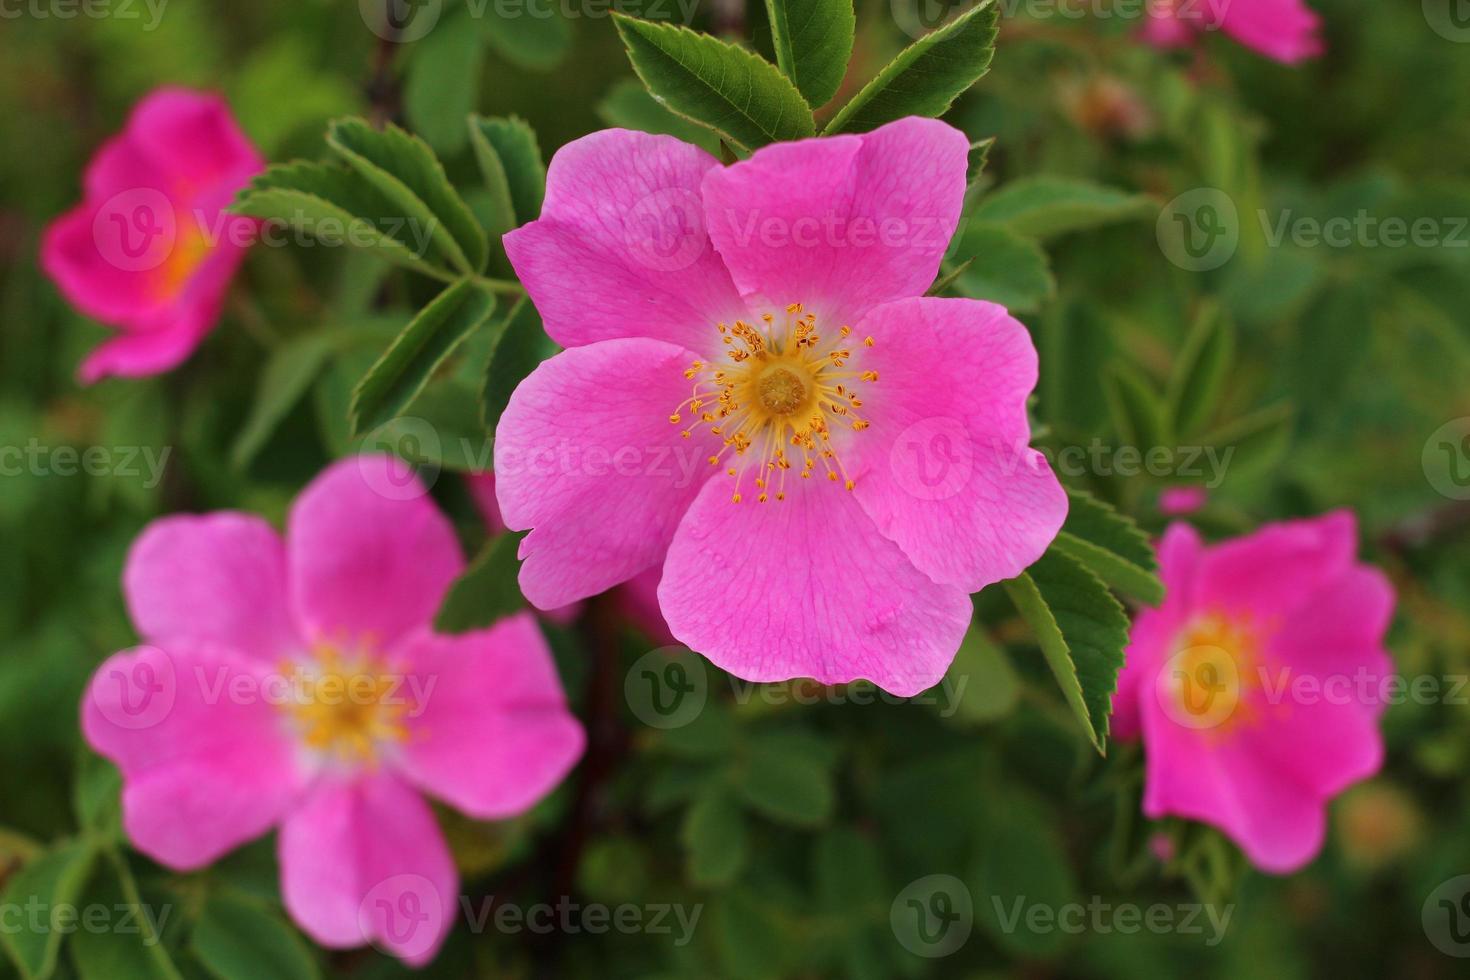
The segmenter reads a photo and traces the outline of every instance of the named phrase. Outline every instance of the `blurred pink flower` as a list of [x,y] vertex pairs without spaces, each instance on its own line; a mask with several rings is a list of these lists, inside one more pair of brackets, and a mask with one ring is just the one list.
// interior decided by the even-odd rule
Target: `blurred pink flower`
[[1208,498],[1206,488],[1198,486],[1177,486],[1163,489],[1159,496],[1159,511],[1166,516],[1183,516],[1199,510],[1204,506]]
[[1027,330],[995,303],[925,297],[958,220],[966,184],[969,141],[960,131],[933,119],[907,118],[868,132],[768,146],[730,167],[677,139],[619,130],[598,132],[563,147],[552,160],[542,216],[505,236],[508,253],[553,339],[568,349],[539,366],[516,390],[496,432],[498,505],[510,528],[531,530],[521,547],[523,591],[538,608],[554,608],[662,567],[657,599],[674,637],[735,675],[760,682],[808,676],[827,684],[866,678],[899,696],[920,692],[942,678],[972,617],[969,593],[1018,573],[1043,553],[1065,517],[1067,497],[1041,454],[1030,448],[1026,400],[1036,381],[1036,354]]
[[1174,815],[1210,823],[1235,840],[1254,864],[1270,873],[1290,873],[1312,860],[1324,841],[1326,802],[1352,784],[1377,773],[1384,756],[1378,722],[1394,667],[1382,643],[1395,603],[1391,587],[1380,571],[1355,561],[1356,522],[1345,510],[1314,519],[1268,525],[1250,535],[1207,548],[1189,525],[1171,524],[1160,548],[1161,573],[1168,591],[1162,607],[1142,612],[1135,623],[1115,701],[1113,727],[1119,738],[1143,737],[1147,772],[1143,809],[1150,818]]
[[105,143],[88,166],[84,179],[84,201],[48,226],[41,248],[41,265],[74,307],[122,332],[93,351],[79,368],[79,380],[88,384],[108,376],[140,377],[167,371],[187,358],[218,319],[228,286],[259,224],[257,220],[223,213],[235,194],[265,165],[219,96],[173,88],[159,88],[137,103],[123,132]]
[[368,456],[336,463],[306,488],[291,510],[285,541],[259,517],[233,512],[163,518],[146,528],[129,553],[123,584],[133,622],[147,645],[115,654],[98,669],[81,706],[86,740],[122,771],[124,827],[138,849],[175,870],[196,869],[277,826],[282,891],[289,913],[316,942],[334,949],[374,943],[414,965],[432,960],[458,911],[458,879],[448,848],[423,793],[437,798],[478,819],[501,819],[523,813],[556,786],[582,753],[585,734],[569,710],[548,648],[531,615],[517,615],[488,629],[456,636],[437,636],[428,625],[464,562],[452,529],[406,466],[388,457]]
[[1324,49],[1320,36],[1320,17],[1302,0],[1149,0],[1142,36],[1147,43],[1164,49],[1192,45],[1201,33],[1218,29],[1243,45],[1273,60],[1291,64],[1320,55]]

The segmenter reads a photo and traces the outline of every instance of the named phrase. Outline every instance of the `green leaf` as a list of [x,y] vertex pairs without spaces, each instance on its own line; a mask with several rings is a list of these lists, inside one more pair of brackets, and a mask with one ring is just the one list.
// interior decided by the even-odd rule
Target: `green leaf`
[[957,97],[986,73],[993,57],[999,15],[993,0],[983,1],[906,48],[831,119],[823,133],[865,132],[909,115],[938,117],[946,113]]
[[1129,620],[1122,607],[1099,578],[1073,558],[1051,549],[1024,574],[1004,584],[1015,606],[1031,626],[1047,662],[1062,689],[1063,697],[1082,723],[1097,751],[1105,755],[1112,697],[1128,640]]
[[539,218],[545,191],[546,170],[535,133],[525,121],[517,117],[491,118],[471,116],[470,129],[477,159],[489,187],[503,175],[515,216],[514,226]]
[[216,893],[205,905],[192,934],[192,947],[202,965],[219,980],[316,980],[320,972],[305,941],[279,915],[254,901]]
[[966,633],[947,673],[947,688],[955,694],[941,702],[941,717],[947,709],[959,724],[981,724],[995,721],[1008,715],[1018,702],[1021,692],[1020,680],[1006,650],[988,637],[981,626],[973,624]]
[[835,802],[830,764],[812,746],[786,733],[767,733],[752,740],[738,780],[739,791],[748,805],[772,820],[800,826],[816,826],[826,823],[831,817]]
[[597,108],[598,115],[607,125],[655,134],[669,135],[698,146],[715,156],[720,153],[720,139],[707,128],[665,109],[636,79],[625,79],[615,84]]
[[982,199],[972,216],[975,220],[1002,225],[1019,234],[1044,238],[1147,216],[1156,212],[1157,206],[1145,195],[1133,194],[1075,178],[1044,175],[1011,181]]
[[1210,419],[1216,407],[1233,359],[1235,337],[1233,327],[1219,307],[1211,303],[1201,313],[1192,328],[1169,381],[1166,398],[1173,431],[1183,436],[1193,434]]
[[259,378],[250,412],[231,449],[231,462],[236,468],[243,469],[265,445],[276,429],[307,391],[325,364],[333,348],[333,338],[325,332],[316,332],[293,338],[273,351]]
[[729,980],[762,980],[791,975],[782,965],[790,945],[777,911],[768,900],[744,889],[733,889],[720,893],[711,912],[716,929],[715,945],[720,957],[721,969],[716,975]]
[[45,980],[56,970],[65,924],[57,919],[64,909],[73,908],[90,875],[97,852],[94,844],[87,840],[67,842],[45,853],[13,874],[4,892],[0,907],[25,909],[38,907],[48,917],[41,930],[30,930],[28,923],[21,929],[0,929],[0,939],[25,980]]
[[636,73],[656,99],[673,111],[711,128],[742,149],[751,150],[769,143],[800,139],[814,134],[812,114],[798,90],[778,69],[753,53],[710,36],[681,27],[636,19],[614,11],[612,16]]
[[448,155],[460,151],[467,137],[464,120],[474,109],[479,88],[484,49],[483,40],[475,29],[456,16],[451,22],[441,24],[413,46],[403,92],[404,109],[408,122],[437,152]]
[[1016,787],[1004,787],[1004,805],[992,807],[990,817],[976,836],[975,864],[968,883],[976,897],[975,912],[977,922],[1002,949],[1015,956],[1029,959],[1055,955],[1073,939],[1068,930],[1060,928],[1034,929],[1027,925],[1026,914],[1032,907],[1043,907],[1056,916],[1062,908],[1078,903],[1077,884],[1055,821],[1048,808],[1032,800]]
[[998,302],[1012,312],[1033,312],[1056,294],[1056,286],[1046,254],[1034,240],[1019,235],[1001,226],[971,223],[963,231],[952,248],[955,258],[974,259],[957,277],[958,286],[968,297]]
[[1171,445],[1166,412],[1162,398],[1145,378],[1137,371],[1123,362],[1113,362],[1103,376],[1104,390],[1115,426],[1123,443],[1137,448],[1144,452],[1153,447],[1167,447]]
[[882,872],[880,851],[872,837],[849,827],[835,827],[818,836],[813,856],[813,862],[816,897],[821,912],[838,915],[845,930],[858,929],[887,915],[888,907],[887,889]]
[[449,286],[416,315],[356,386],[349,409],[349,417],[353,436],[372,431],[402,413],[423,389],[432,373],[469,334],[483,324],[495,308],[495,298],[468,280],[461,280]]
[[505,319],[493,344],[481,393],[481,420],[486,430],[493,433],[513,391],[549,354],[548,341],[542,327],[539,315],[529,298],[521,298]]
[[359,117],[334,121],[328,128],[327,142],[360,175],[397,206],[391,214],[404,216],[428,229],[438,249],[447,256],[455,268],[468,274],[478,273],[484,266],[489,251],[484,235],[469,208],[453,188],[435,154],[424,141],[392,125],[378,131]]
[[698,887],[723,887],[736,879],[746,862],[748,849],[748,835],[745,814],[723,785],[713,785],[700,795],[686,812],[681,831],[681,839],[686,852],[686,864],[689,880]]
[[451,586],[434,621],[435,631],[447,634],[456,634],[489,627],[499,620],[520,610],[526,604],[517,583],[519,567],[518,550],[522,534],[504,533],[489,539],[470,565]]
[[1109,585],[1155,606],[1164,598],[1164,586],[1159,578],[1156,555],[1146,536],[1131,518],[1120,513],[1106,503],[1084,492],[1069,490],[1069,512],[1055,546],[1087,567]]
[[410,217],[398,215],[398,206],[359,174],[343,167],[307,162],[272,165],[241,191],[230,208],[234,213],[278,221],[329,244],[347,243],[374,249],[390,261],[428,275],[444,278],[452,275],[450,260],[436,249],[429,225],[414,222]]
[[775,52],[779,68],[796,86],[811,108],[816,109],[831,100],[840,86],[852,53],[855,28],[855,14],[852,0],[766,0]]
[[502,9],[501,3],[492,3],[482,16],[476,18],[481,26],[481,34],[499,55],[516,66],[534,71],[548,71],[561,63],[571,48],[572,35],[570,22],[560,13],[558,4],[526,2],[521,9]]
[[1223,469],[1258,472],[1274,464],[1285,451],[1290,442],[1295,411],[1292,405],[1284,402],[1247,414],[1199,439],[1200,443],[1217,451]]
[[115,765],[84,748],[80,753],[74,790],[74,806],[79,827],[85,833],[104,839],[113,839],[121,834],[121,776]]
[[78,929],[71,936],[68,946],[77,974],[84,980],[180,980],[181,975],[156,933],[176,910],[173,906],[155,906],[141,901],[129,870],[121,856],[111,851],[109,859],[92,879],[85,891],[85,905],[112,910],[115,916],[106,929]]

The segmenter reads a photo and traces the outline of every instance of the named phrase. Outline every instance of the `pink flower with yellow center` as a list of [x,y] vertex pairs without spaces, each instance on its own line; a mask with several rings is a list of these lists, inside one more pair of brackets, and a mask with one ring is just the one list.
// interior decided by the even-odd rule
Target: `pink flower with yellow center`
[[677,139],[620,130],[598,132],[563,147],[551,162],[542,216],[505,237],[507,251],[553,339],[568,349],[542,364],[518,387],[499,425],[495,446],[496,492],[506,525],[524,531],[522,590],[540,608],[556,608],[657,568],[659,605],[674,637],[737,676],[760,682],[808,676],[827,684],[866,678],[900,696],[917,693],[941,679],[971,619],[970,593],[1020,572],[1044,552],[1065,518],[1067,497],[1041,454],[1030,448],[1026,401],[1036,382],[1036,353],[1026,329],[994,303],[925,297],[959,219],[966,185],[969,143],[961,132],[934,119],[906,118],[871,132],[772,145],[729,167]]
[[1142,36],[1145,42],[1162,49],[1192,46],[1205,31],[1220,30],[1242,45],[1278,62],[1293,64],[1320,55],[1324,48],[1320,35],[1321,21],[1319,16],[1301,0],[1149,0]]
[[124,828],[137,849],[173,869],[192,870],[277,827],[283,898],[292,916],[318,944],[337,949],[371,942],[415,965],[432,959],[458,911],[458,875],[424,793],[479,819],[503,819],[523,813],[556,786],[583,752],[584,731],[569,711],[550,652],[531,615],[519,614],[484,630],[453,636],[436,635],[429,626],[447,589],[465,565],[453,530],[405,465],[391,458],[368,456],[332,465],[301,494],[291,512],[285,541],[259,517],[230,512],[164,518],[150,525],[133,545],[123,577],[131,617],[147,645],[113,655],[97,670],[81,708],[87,742],[122,770]]
[[1313,858],[1324,842],[1326,803],[1347,787],[1376,773],[1383,762],[1383,745],[1378,723],[1392,677],[1392,662],[1383,645],[1394,603],[1392,588],[1380,571],[1355,561],[1357,523],[1349,512],[1336,512],[1320,518],[1269,525],[1250,535],[1207,547],[1187,524],[1170,525],[1160,548],[1160,565],[1168,596],[1159,608],[1142,612],[1135,623],[1117,691],[1112,725],[1119,738],[1143,737],[1147,775],[1142,809],[1151,818],[1173,815],[1207,822],[1229,835],[1258,867],[1277,874],[1295,871]]
[[137,104],[123,132],[103,145],[89,165],[84,178],[84,201],[48,227],[41,249],[41,265],[71,303],[82,312],[121,331],[121,335],[100,345],[81,365],[78,377],[87,384],[108,376],[141,377],[169,370],[187,358],[217,321],[229,285],[260,222],[223,212],[235,195],[266,163],[238,127],[223,98],[177,88],[160,88]]

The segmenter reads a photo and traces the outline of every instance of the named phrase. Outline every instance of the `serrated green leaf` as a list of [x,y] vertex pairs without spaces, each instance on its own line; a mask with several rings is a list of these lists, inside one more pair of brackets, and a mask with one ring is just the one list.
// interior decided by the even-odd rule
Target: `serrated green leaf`
[[854,41],[855,15],[852,0],[765,0],[778,67],[796,86],[811,108],[816,109],[830,101],[836,93],[846,72]]
[[615,84],[597,108],[598,115],[607,125],[655,134],[670,135],[704,149],[712,155],[720,153],[720,141],[717,135],[707,128],[674,113],[663,106],[635,79],[626,79]]
[[421,223],[429,232],[440,251],[462,272],[473,274],[482,270],[489,252],[485,237],[469,208],[450,183],[440,162],[424,141],[391,124],[379,131],[358,117],[333,121],[328,128],[327,143],[358,173],[396,206],[393,216],[401,215]]
[[516,66],[534,71],[548,71],[561,63],[570,50],[572,41],[571,24],[561,13],[559,5],[526,3],[522,9],[504,9],[497,3],[489,5],[483,16],[477,17],[481,34],[499,55]]
[[1069,490],[1069,513],[1054,545],[1087,567],[1109,585],[1152,605],[1157,605],[1164,598],[1164,587],[1158,575],[1157,557],[1146,536],[1132,519],[1085,492]]
[[522,534],[508,533],[498,535],[486,542],[475,559],[451,586],[435,618],[434,625],[436,631],[447,634],[457,634],[488,627],[523,608],[526,603],[517,583],[519,567],[518,550]]
[[1145,452],[1150,448],[1171,446],[1171,441],[1167,427],[1167,416],[1162,398],[1148,381],[1137,371],[1124,362],[1113,362],[1103,376],[1104,391],[1115,426],[1123,443]]
[[356,386],[349,409],[349,418],[353,436],[370,432],[402,413],[423,389],[432,373],[465,338],[488,319],[495,307],[495,298],[468,280],[461,280],[449,286],[416,315]]
[[1211,303],[1200,314],[1192,328],[1169,381],[1166,398],[1173,431],[1183,437],[1193,434],[1210,419],[1215,409],[1232,363],[1235,339],[1233,326],[1217,306]]
[[542,328],[540,317],[529,298],[521,298],[508,314],[492,347],[481,392],[481,421],[487,431],[493,433],[514,390],[549,353],[549,343]]
[[327,242],[357,244],[375,250],[392,262],[441,279],[452,275],[450,259],[437,251],[429,226],[412,222],[407,216],[397,216],[398,206],[357,173],[344,167],[301,161],[271,166],[240,192],[230,209],[234,213],[278,221]]
[[681,831],[681,840],[685,849],[687,874],[691,883],[701,887],[715,887],[727,885],[737,878],[746,861],[748,849],[748,834],[745,815],[725,786],[714,785],[701,794],[686,812]]
[[1002,225],[1019,234],[1043,238],[1088,229],[1115,222],[1146,217],[1157,212],[1157,206],[1145,195],[1135,194],[1074,178],[1045,175],[1011,181],[982,199],[971,216],[978,221]]
[[941,117],[958,97],[986,73],[993,57],[999,16],[993,0],[983,1],[906,48],[832,118],[823,134],[870,131],[882,125],[910,115]]
[[1125,611],[1098,577],[1071,557],[1052,549],[1022,575],[1004,584],[1014,604],[1032,628],[1046,660],[1060,686],[1064,697],[1101,755],[1105,753],[1113,695],[1128,639],[1129,621]]
[[49,918],[43,929],[35,930],[28,927],[0,930],[0,939],[25,980],[46,980],[56,970],[61,943],[65,934],[56,918],[62,909],[74,907],[90,875],[97,853],[95,845],[86,839],[65,843],[41,855],[12,875],[4,891],[0,906],[11,908],[40,907]]
[[815,133],[812,115],[800,92],[778,69],[751,52],[684,27],[639,20],[614,11],[612,16],[634,69],[654,97],[671,110],[714,130],[739,147],[750,151],[769,143],[807,138]]
[[468,136],[463,120],[474,110],[482,70],[484,46],[479,33],[457,16],[450,22],[441,24],[413,46],[403,91],[404,110],[409,124],[439,153],[447,155],[460,151]]
[[969,223],[951,248],[956,259],[972,259],[956,280],[959,289],[968,297],[996,302],[1013,312],[1034,312],[1055,295],[1056,286],[1046,254],[1036,242],[997,225]]
[[535,133],[525,121],[516,116],[488,118],[473,115],[470,119],[470,130],[477,158],[488,187],[503,175],[512,206],[515,220],[513,226],[526,223],[539,217],[544,196],[547,172]]
[[219,980],[315,980],[321,974],[303,938],[275,912],[254,901],[228,895],[216,894],[206,904],[194,929],[191,940],[194,951],[202,965]]
[[249,415],[236,438],[230,452],[231,464],[242,470],[265,445],[277,427],[309,389],[324,365],[333,348],[333,339],[324,332],[316,332],[293,338],[273,351],[259,378]]

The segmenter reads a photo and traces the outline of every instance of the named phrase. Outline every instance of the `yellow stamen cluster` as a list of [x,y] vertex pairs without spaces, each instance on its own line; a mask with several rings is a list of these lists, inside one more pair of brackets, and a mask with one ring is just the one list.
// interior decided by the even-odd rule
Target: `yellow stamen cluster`
[[283,669],[294,672],[300,684],[288,709],[303,745],[346,765],[375,765],[384,744],[404,741],[409,734],[403,720],[409,706],[399,693],[399,680],[377,658],[366,652],[346,657],[335,645],[321,644],[314,649],[314,662],[309,665],[287,664]]
[[[851,491],[854,485],[834,445],[833,429],[865,430],[871,423],[860,414],[863,402],[855,386],[878,382],[878,371],[847,369],[854,352],[848,344],[852,329],[844,325],[828,340],[819,335],[816,317],[797,303],[788,306],[783,315],[763,314],[759,327],[739,320],[732,325],[720,323],[717,328],[732,365],[718,366],[696,360],[683,374],[694,383],[693,394],[670,415],[671,424],[681,425],[687,411],[694,421],[680,433],[687,439],[703,425],[724,443],[707,461],[714,466],[726,462],[728,475],[735,478],[732,501],[740,504],[746,472],[753,466],[756,501],[785,500],[787,475],[794,468],[804,480],[819,472]],[[873,337],[864,339],[863,348],[873,348]]]

